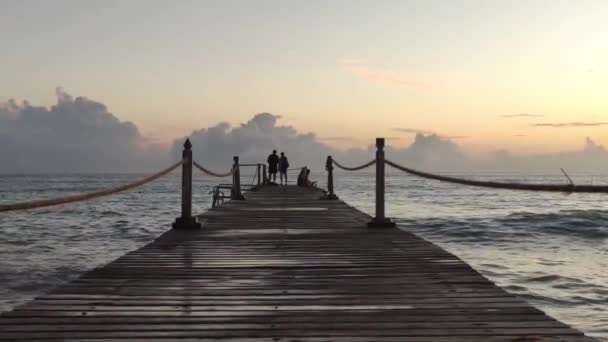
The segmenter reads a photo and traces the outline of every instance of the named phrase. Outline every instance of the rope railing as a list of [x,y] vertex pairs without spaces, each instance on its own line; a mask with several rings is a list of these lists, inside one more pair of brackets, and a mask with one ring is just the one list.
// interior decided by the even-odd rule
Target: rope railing
[[173,165],[159,172],[136,181],[127,184],[112,188],[88,193],[67,196],[59,198],[40,200],[4,205],[0,205],[0,212],[4,212],[31,209],[59,205],[89,200],[122,192],[144,185],[166,175],[183,164],[183,161],[179,161]]
[[372,161],[358,167],[346,167],[337,162],[330,156],[327,157],[326,165],[327,175],[327,184],[328,192],[320,199],[332,200],[339,199],[334,192],[334,185],[333,172],[334,166],[349,171],[355,171],[376,164],[376,186],[375,217],[367,225],[371,227],[393,227],[395,223],[385,216],[385,164],[403,172],[419,177],[456,184],[479,187],[499,189],[533,191],[573,193],[608,193],[608,185],[576,185],[563,169],[562,170],[569,183],[557,184],[529,183],[516,182],[475,180],[464,178],[440,175],[433,173],[416,170],[386,159],[384,150],[385,142],[385,138],[376,138],[376,158]]
[[575,185],[574,183],[564,184],[544,184],[524,183],[506,182],[482,181],[446,176],[420,171],[403,166],[389,160],[385,160],[386,163],[396,169],[420,177],[457,184],[489,188],[532,191],[564,192],[573,193],[608,193],[608,186],[588,185]]
[[[11,204],[0,204],[0,212],[4,212],[31,209],[66,204],[89,200],[122,192],[144,185],[166,175],[181,166],[182,173],[181,176],[181,215],[173,222],[172,227],[175,229],[197,229],[201,228],[201,223],[197,221],[196,217],[192,215],[192,172],[193,166],[209,176],[220,177],[227,177],[232,176],[232,182],[229,186],[231,190],[230,200],[243,200],[245,199],[241,192],[240,179],[240,168],[238,156],[234,156],[234,163],[229,172],[223,173],[214,172],[206,168],[193,160],[192,148],[192,144],[189,139],[186,139],[183,145],[182,159],[178,162],[171,166],[154,174],[130,183],[108,189],[56,198],[30,201]],[[267,184],[266,164],[257,163],[259,164],[245,164],[248,166],[257,166],[251,186],[255,186],[255,179],[257,176],[257,185]],[[226,188],[222,184],[221,188]]]
[[210,176],[217,177],[219,178],[232,176],[234,173],[234,168],[232,168],[229,172],[225,173],[219,173],[211,171],[197,163],[196,161],[193,161],[193,165],[198,169],[204,173]]
[[349,167],[342,165],[336,161],[334,160],[333,159],[333,164],[339,168],[346,171],[358,171],[366,168],[375,164],[376,163],[376,159],[370,161],[369,162],[359,166],[355,167]]

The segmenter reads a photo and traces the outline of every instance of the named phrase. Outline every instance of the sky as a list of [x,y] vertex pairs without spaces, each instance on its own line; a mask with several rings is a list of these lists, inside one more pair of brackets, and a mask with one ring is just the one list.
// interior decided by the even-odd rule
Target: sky
[[258,113],[272,113],[274,127],[289,127],[293,136],[341,152],[367,149],[377,136],[384,136],[395,149],[408,149],[429,136],[454,145],[467,157],[487,158],[504,152],[523,158],[571,153],[608,144],[608,38],[608,1],[518,1],[314,1],[132,1],[0,0],[0,38],[3,44],[0,63],[0,141],[13,146],[8,155],[20,150],[27,135],[62,141],[73,132],[74,119],[105,137],[121,137],[135,151],[150,155],[174,149],[175,141],[213,127],[238,127],[253,120]]

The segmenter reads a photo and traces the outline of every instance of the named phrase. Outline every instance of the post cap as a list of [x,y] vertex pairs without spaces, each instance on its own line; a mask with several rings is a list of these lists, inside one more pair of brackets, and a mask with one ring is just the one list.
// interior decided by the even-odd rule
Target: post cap
[[383,148],[385,145],[385,138],[376,138],[376,147],[381,148]]
[[186,150],[190,150],[192,147],[192,145],[189,138],[187,138],[183,145]]
[[333,168],[333,160],[332,156],[328,156],[326,160],[326,170],[328,170],[328,171]]
[[239,161],[239,157],[238,156],[234,156],[233,159],[235,163],[238,163]]

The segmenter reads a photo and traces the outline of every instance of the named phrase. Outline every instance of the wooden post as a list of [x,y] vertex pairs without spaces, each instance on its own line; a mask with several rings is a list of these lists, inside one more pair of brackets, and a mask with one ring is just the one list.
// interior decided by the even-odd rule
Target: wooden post
[[261,164],[258,163],[257,166],[257,185],[260,186],[262,181],[261,178]]
[[261,165],[263,166],[263,184],[267,184],[268,183],[267,172],[267,168],[266,164]]
[[328,193],[320,199],[327,200],[337,200],[339,196],[336,196],[334,192],[333,175],[333,160],[332,156],[328,156],[326,162],[326,169],[328,173],[328,182],[327,180]]
[[233,178],[233,182],[231,194],[231,200],[243,200],[245,199],[243,195],[242,195],[240,183],[240,175],[239,158],[238,156],[234,156],[234,163],[233,167],[234,169]]
[[395,225],[391,220],[385,217],[385,156],[384,154],[385,138],[376,138],[376,145],[377,149],[376,154],[376,195],[375,212],[376,216],[368,224],[369,227],[394,227]]
[[171,225],[175,229],[196,229],[201,228],[201,226],[192,215],[192,167],[193,163],[192,152],[192,145],[189,139],[187,139],[184,144],[184,148],[182,156],[183,160],[182,171],[182,193],[181,216]]

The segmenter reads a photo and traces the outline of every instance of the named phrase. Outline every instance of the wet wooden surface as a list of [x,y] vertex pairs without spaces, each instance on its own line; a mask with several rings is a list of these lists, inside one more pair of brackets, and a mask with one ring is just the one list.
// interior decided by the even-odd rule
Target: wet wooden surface
[[0,340],[122,341],[256,341],[260,342],[293,341],[431,341],[436,342],[475,341],[592,341],[581,333],[551,318],[520,299],[498,288],[461,260],[429,242],[396,228],[366,229],[370,217],[340,201],[320,201],[318,191],[291,187],[266,187],[259,191],[247,193],[247,201],[232,201],[202,214],[203,229],[198,231],[169,231],[155,241],[83,276],[0,317]]

